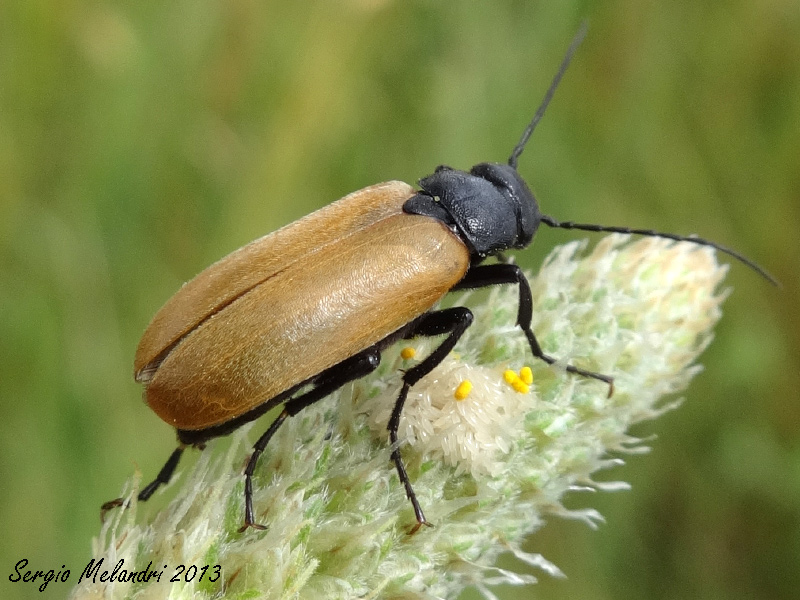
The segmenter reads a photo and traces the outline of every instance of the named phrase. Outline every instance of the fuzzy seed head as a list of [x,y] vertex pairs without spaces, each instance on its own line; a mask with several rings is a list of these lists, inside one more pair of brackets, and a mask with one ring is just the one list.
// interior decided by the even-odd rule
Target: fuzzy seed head
[[[468,294],[454,301],[471,307],[475,319],[450,356],[411,389],[400,418],[399,447],[419,501],[433,527],[407,535],[416,521],[392,462],[386,428],[411,356],[397,347],[387,349],[375,374],[351,384],[286,421],[268,445],[257,466],[253,479],[255,519],[267,530],[238,532],[243,520],[243,466],[253,439],[267,428],[264,418],[233,433],[230,444],[215,439],[163,495],[172,499],[165,508],[136,506],[137,477],[127,490],[132,507],[109,514],[92,551],[112,566],[122,557],[130,569],[142,569],[148,564],[219,564],[223,575],[218,581],[142,585],[118,582],[83,582],[74,589],[72,598],[260,598],[265,599],[450,598],[472,583],[489,598],[488,584],[530,584],[534,578],[493,568],[498,554],[508,551],[547,574],[559,575],[558,569],[540,556],[523,553],[519,545],[551,515],[574,518],[593,526],[602,518],[593,510],[568,510],[560,503],[568,490],[624,490],[624,483],[593,480],[594,473],[622,464],[621,456],[642,451],[644,442],[626,433],[631,424],[655,417],[678,404],[674,398],[700,369],[695,360],[710,341],[725,293],[717,289],[725,274],[708,248],[650,238],[629,243],[624,235],[602,238],[591,251],[579,241],[554,249],[532,282],[533,330],[544,351],[559,360],[552,367],[532,358],[526,337],[515,327],[519,295],[516,286],[496,286],[480,302],[472,303]],[[608,399],[606,384],[565,373],[567,364],[615,376],[616,393]],[[425,358],[440,340],[414,340],[416,355]],[[453,394],[467,380],[473,387],[460,401]]]

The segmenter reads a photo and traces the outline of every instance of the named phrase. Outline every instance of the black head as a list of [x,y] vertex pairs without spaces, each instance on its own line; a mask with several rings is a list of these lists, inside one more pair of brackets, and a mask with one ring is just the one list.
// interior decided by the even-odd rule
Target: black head
[[422,191],[408,200],[402,209],[407,213],[431,216],[450,226],[468,247],[475,262],[510,248],[520,249],[528,246],[541,223],[558,228],[636,234],[688,242],[712,247],[741,261],[777,286],[777,281],[761,267],[734,250],[701,238],[660,232],[646,229],[563,222],[540,212],[536,199],[516,169],[518,160],[536,126],[541,119],[573,55],[585,36],[587,28],[584,22],[575,36],[541,104],[509,157],[507,165],[492,163],[479,163],[467,172],[440,165],[433,174],[419,180]]
[[541,216],[535,198],[515,169],[506,165],[487,163],[480,163],[467,172],[439,166],[434,173],[420,180],[420,185],[423,191],[406,202],[403,209],[408,213],[432,216],[451,226],[468,247],[475,259],[481,259],[509,248],[523,248],[529,244],[541,220]]
[[479,260],[511,248],[521,249],[529,245],[542,219],[536,199],[516,169],[518,159],[536,125],[542,117],[574,53],[586,34],[586,25],[584,22],[573,40],[540,106],[511,155],[507,165],[492,163],[481,163],[474,166],[469,173],[444,166],[438,167],[434,173],[419,180],[422,191],[404,204],[404,212],[429,216],[440,220],[452,227],[468,247],[475,260]]

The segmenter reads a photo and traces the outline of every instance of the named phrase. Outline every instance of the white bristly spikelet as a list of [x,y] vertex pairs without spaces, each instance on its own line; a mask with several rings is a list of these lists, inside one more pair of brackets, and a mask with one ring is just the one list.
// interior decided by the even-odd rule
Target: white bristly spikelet
[[[593,526],[602,517],[591,509],[569,511],[560,504],[566,491],[625,489],[625,483],[593,481],[596,471],[621,464],[620,455],[644,450],[643,442],[626,433],[631,424],[654,417],[677,404],[676,395],[700,369],[695,360],[710,341],[725,293],[717,290],[726,272],[708,248],[650,238],[629,242],[625,236],[608,236],[587,252],[585,242],[556,247],[532,282],[534,331],[544,351],[560,360],[551,367],[532,357],[526,338],[515,325],[519,290],[510,284],[464,298],[476,316],[473,325],[442,364],[411,389],[399,425],[400,448],[420,504],[433,527],[408,535],[416,520],[391,460],[386,427],[405,372],[424,359],[439,340],[409,340],[386,350],[379,370],[289,419],[272,440],[258,464],[253,482],[255,518],[268,529],[237,532],[243,521],[243,469],[252,439],[265,430],[267,417],[234,433],[230,446],[214,440],[198,460],[184,463],[184,472],[163,495],[172,499],[167,507],[136,505],[109,513],[92,553],[110,571],[122,558],[125,571],[164,570],[160,582],[97,581],[83,581],[73,589],[73,598],[259,598],[263,599],[452,598],[473,583],[489,598],[491,584],[529,584],[535,579],[492,567],[499,553],[509,552],[551,576],[561,572],[541,556],[521,552],[522,541],[551,515],[580,519]],[[606,383],[565,373],[566,364],[615,376],[615,392],[610,399]],[[180,583],[167,581],[184,566]],[[127,494],[134,498],[137,478]]]

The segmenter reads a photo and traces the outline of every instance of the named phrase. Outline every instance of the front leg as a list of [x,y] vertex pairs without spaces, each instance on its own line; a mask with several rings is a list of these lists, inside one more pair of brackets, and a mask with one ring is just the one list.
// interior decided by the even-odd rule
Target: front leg
[[[551,365],[555,363],[556,359],[544,353],[531,328],[532,314],[532,296],[529,283],[519,266],[512,264],[493,264],[472,267],[464,278],[452,290],[481,288],[501,284],[518,284],[519,292],[519,303],[517,321],[517,325],[522,329],[526,336],[533,355]],[[608,397],[612,397],[614,390],[613,377],[599,373],[582,369],[568,364],[565,369],[571,373],[603,381],[609,386]]]

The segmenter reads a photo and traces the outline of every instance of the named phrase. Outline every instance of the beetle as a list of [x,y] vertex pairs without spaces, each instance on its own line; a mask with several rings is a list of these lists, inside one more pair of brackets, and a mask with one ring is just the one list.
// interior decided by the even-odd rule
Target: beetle
[[[420,190],[400,181],[385,182],[357,191],[224,257],[183,286],[156,314],[140,339],[134,362],[135,380],[143,384],[146,402],[159,417],[176,428],[179,444],[153,481],[137,494],[142,502],[170,480],[186,446],[203,447],[208,440],[227,434],[282,404],[283,410],[256,442],[245,470],[244,529],[265,528],[254,520],[252,478],[258,459],[279,427],[292,416],[351,381],[366,376],[379,365],[382,350],[395,341],[420,336],[445,336],[437,348],[405,373],[388,425],[392,459],[417,519],[413,531],[428,523],[410,482],[398,446],[397,430],[408,391],[446,357],[473,320],[467,307],[435,308],[438,301],[451,291],[505,284],[517,285],[519,296],[517,320],[533,355],[551,365],[557,360],[544,352],[531,328],[532,300],[529,283],[519,267],[504,260],[503,251],[528,247],[541,223],[556,228],[640,234],[710,246],[739,260],[775,284],[775,280],[761,267],[735,251],[704,239],[642,229],[562,222],[542,213],[532,192],[517,171],[518,160],[586,31],[585,24],[574,38],[544,98],[506,164],[479,163],[468,172],[441,166],[419,181]],[[567,372],[602,381],[613,394],[613,376],[566,365]],[[125,503],[119,498],[103,504],[102,512]],[[490,256],[499,260],[485,265]]]

